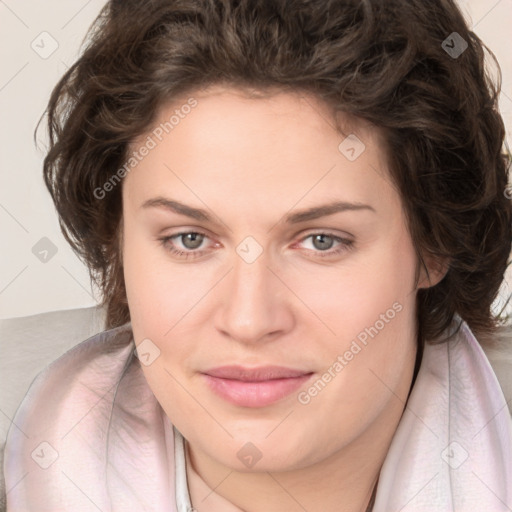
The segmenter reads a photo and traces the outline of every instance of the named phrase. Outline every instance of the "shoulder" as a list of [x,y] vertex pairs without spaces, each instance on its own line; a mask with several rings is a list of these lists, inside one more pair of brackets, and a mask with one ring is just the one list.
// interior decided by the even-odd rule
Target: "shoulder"
[[105,386],[114,385],[120,378],[126,365],[130,362],[135,347],[130,322],[122,326],[100,332],[84,340],[70,348],[57,358],[42,369],[33,380],[16,413],[16,418],[23,419],[23,411],[30,405],[33,410],[47,397],[43,408],[48,409],[49,405],[58,408],[76,392],[75,395],[85,386],[98,391]]
[[82,420],[85,414],[98,427],[95,431],[100,439],[107,430],[112,407],[112,402],[117,386],[128,367],[133,364],[135,346],[130,322],[119,327],[99,332],[70,348],[39,372],[32,382],[10,423],[6,440],[1,448],[0,501],[0,512],[5,507],[6,489],[19,477],[17,464],[22,457],[28,459],[32,445],[41,435],[61,439],[66,435],[68,429]]
[[5,438],[19,405],[35,377],[49,364],[75,345],[102,331],[105,321],[105,309],[100,306],[46,312],[20,317],[0,319],[0,346],[2,353],[0,360],[0,374],[5,385],[0,396],[0,429],[2,433],[0,439],[0,512],[5,510],[5,489],[3,476],[3,466]]
[[[0,395],[0,409],[11,419],[34,378],[48,365],[74,346],[104,330],[105,318],[105,309],[99,306],[94,307],[82,308],[59,311],[52,311],[23,317],[0,319],[0,344],[2,355],[0,362],[0,373],[9,385],[8,390]],[[4,427],[4,418],[0,416],[0,424]]]

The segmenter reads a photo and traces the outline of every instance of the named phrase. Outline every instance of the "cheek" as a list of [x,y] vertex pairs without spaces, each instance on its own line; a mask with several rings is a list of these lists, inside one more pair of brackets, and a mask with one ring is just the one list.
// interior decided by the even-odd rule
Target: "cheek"
[[[181,389],[174,377],[174,366],[185,367],[188,354],[185,334],[181,331],[186,323],[186,313],[199,300],[195,297],[200,291],[194,286],[185,286],[191,280],[185,273],[177,270],[176,266],[166,260],[164,249],[159,247],[157,242],[147,240],[133,232],[129,232],[125,238],[123,259],[126,290],[134,338],[137,345],[148,339],[151,343],[145,342],[153,360],[150,364],[140,366],[148,383],[161,405],[168,401],[168,396],[173,396],[173,404],[178,404],[185,414],[198,413],[181,393]],[[166,410],[169,417],[173,419],[172,411]]]
[[405,382],[403,392],[407,391],[407,380],[404,376],[404,371],[410,371],[415,357],[416,341],[416,328],[415,315],[416,295],[413,288],[416,260],[414,250],[407,237],[396,237],[394,243],[385,245],[375,256],[374,264],[368,266],[365,278],[355,275],[358,285],[352,298],[347,305],[349,313],[345,316],[349,322],[349,331],[345,340],[351,343],[354,339],[361,349],[347,368],[346,376],[350,376],[350,387],[354,392],[352,397],[364,403],[365,390],[373,389],[376,396],[384,397],[390,388],[396,390],[398,395],[402,395],[402,383]]
[[165,249],[158,240],[153,240],[134,229],[128,229],[124,241],[123,256],[124,274],[127,297],[133,329],[148,332],[160,337],[172,327],[200,297],[200,288],[194,280],[194,275],[186,269],[187,265],[179,266],[172,262]]
[[335,333],[338,343],[342,340],[350,340],[366,327],[369,327],[379,320],[381,314],[389,313],[388,317],[395,318],[396,309],[411,310],[415,302],[415,295],[413,291],[415,264],[415,256],[412,248],[407,239],[396,238],[392,240],[383,239],[369,250],[354,254],[335,268],[328,269],[320,267],[317,272],[297,272],[295,276],[289,275],[287,279],[294,283],[293,290],[317,317],[312,319],[316,321],[320,318],[329,329]]

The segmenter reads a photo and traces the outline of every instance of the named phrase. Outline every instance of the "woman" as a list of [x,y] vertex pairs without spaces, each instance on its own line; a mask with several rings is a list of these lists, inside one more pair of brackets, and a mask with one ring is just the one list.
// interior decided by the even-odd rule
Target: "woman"
[[503,392],[479,343],[490,345],[507,332],[490,310],[506,270],[512,239],[512,208],[507,195],[507,159],[503,152],[504,126],[496,107],[497,90],[484,70],[484,47],[451,1],[375,1],[317,2],[303,1],[158,0],[150,3],[110,1],[98,18],[82,56],[56,86],[47,108],[51,142],[43,173],[58,210],[64,234],[103,290],[109,329],[71,349],[37,378],[19,409],[9,436],[5,456],[8,510],[386,511],[509,510],[512,505],[512,424]]

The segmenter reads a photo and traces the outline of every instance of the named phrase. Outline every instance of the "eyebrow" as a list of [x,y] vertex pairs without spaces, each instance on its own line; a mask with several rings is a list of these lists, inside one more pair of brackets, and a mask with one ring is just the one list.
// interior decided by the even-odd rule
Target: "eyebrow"
[[[355,211],[364,210],[376,212],[372,206],[360,203],[352,203],[344,201],[339,201],[308,208],[288,214],[285,218],[285,223],[294,224],[311,220],[334,214],[335,213],[346,211]],[[174,200],[162,197],[156,197],[146,200],[140,207],[145,209],[152,208],[160,208],[195,219],[195,220],[207,222],[213,222],[212,217],[208,214],[206,210],[189,206]]]

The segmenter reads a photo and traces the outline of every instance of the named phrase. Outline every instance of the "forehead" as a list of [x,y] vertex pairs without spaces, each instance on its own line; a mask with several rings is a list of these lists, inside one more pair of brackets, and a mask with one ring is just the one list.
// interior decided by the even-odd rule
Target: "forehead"
[[[283,207],[290,207],[299,200],[304,207],[318,198],[356,201],[364,203],[381,201],[392,193],[386,168],[386,160],[381,134],[377,129],[339,114],[335,116],[328,106],[310,94],[280,91],[261,96],[248,95],[245,90],[217,86],[184,95],[161,107],[151,128],[131,144],[131,150],[137,150],[150,138],[155,145],[126,178],[131,195],[146,200],[152,195],[161,195],[168,190],[172,195],[183,194],[197,204],[198,197],[208,197],[222,188],[222,202],[229,196],[230,204],[241,211],[250,205],[260,209],[267,207],[269,202],[281,202]],[[355,148],[355,153],[346,152],[348,146]]]
[[[275,87],[259,90],[217,84],[206,88],[193,90],[161,105],[157,110],[154,128],[166,124],[171,131],[177,131],[179,124],[182,132],[185,125],[192,124],[195,132],[199,133],[200,124],[208,128],[208,136],[228,134],[233,137],[243,127],[246,134],[253,126],[259,133],[258,140],[264,141],[264,135],[271,140],[276,132],[282,137],[289,133],[289,140],[301,134],[303,143],[314,139],[316,134],[325,139],[326,135],[334,136],[335,140],[345,137],[351,133],[357,132],[366,139],[371,139],[382,145],[384,140],[379,130],[366,121],[342,112],[337,112],[318,97],[306,91],[295,91]],[[261,123],[265,125],[265,131],[261,130]],[[183,122],[192,117],[192,122]],[[284,127],[288,129],[284,132],[279,131]],[[192,100],[195,105],[189,109]]]

